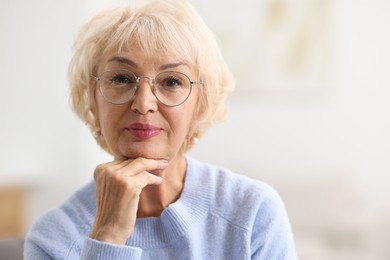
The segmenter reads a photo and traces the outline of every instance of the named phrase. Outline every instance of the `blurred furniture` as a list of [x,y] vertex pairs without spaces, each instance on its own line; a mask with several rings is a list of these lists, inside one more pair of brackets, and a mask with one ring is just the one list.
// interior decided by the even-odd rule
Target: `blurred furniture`
[[23,239],[19,238],[2,238],[4,239],[0,239],[0,260],[23,260],[23,247],[24,243]]
[[271,181],[280,193],[286,205],[293,228],[298,253],[300,260],[390,260],[390,250],[388,244],[390,240],[390,213],[385,205],[367,193],[351,178],[338,176],[322,178],[306,176],[289,180],[284,179]]
[[0,238],[9,237],[23,237],[24,218],[25,214],[24,209],[25,197],[25,190],[23,187],[15,186],[0,186]]

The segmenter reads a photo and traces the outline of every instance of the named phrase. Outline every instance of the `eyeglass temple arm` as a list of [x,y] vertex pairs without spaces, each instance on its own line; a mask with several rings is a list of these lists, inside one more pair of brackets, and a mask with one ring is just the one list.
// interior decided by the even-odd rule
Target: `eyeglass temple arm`
[[90,76],[95,80],[98,81],[101,79],[99,76],[95,76],[91,74]]

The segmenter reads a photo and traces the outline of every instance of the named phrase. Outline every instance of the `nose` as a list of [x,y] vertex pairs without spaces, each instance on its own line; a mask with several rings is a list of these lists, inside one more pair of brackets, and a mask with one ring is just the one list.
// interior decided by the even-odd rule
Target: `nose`
[[139,82],[138,85],[131,102],[131,109],[135,112],[139,113],[140,114],[146,114],[150,112],[154,112],[157,110],[158,106],[158,101],[153,91],[154,90],[153,85],[153,80],[147,77],[141,77],[143,78],[139,78]]

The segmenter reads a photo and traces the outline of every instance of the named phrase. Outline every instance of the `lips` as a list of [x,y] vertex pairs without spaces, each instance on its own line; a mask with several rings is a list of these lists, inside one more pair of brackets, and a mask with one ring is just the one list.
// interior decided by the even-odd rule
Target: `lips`
[[134,123],[132,124],[126,128],[130,133],[132,135],[136,138],[142,140],[146,140],[156,136],[160,134],[163,130],[162,128],[150,124]]

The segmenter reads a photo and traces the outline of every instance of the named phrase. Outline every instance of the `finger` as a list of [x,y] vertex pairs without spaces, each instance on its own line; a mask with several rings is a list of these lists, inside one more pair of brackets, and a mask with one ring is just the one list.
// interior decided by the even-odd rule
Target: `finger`
[[168,161],[164,160],[157,160],[142,158],[138,158],[136,159],[131,161],[125,166],[121,169],[121,174],[128,176],[134,176],[144,171],[146,171],[150,173],[156,173],[160,172],[165,169],[168,165]]
[[149,185],[157,185],[161,184],[163,180],[162,177],[154,175],[146,171],[144,171],[135,176],[131,177],[132,180],[131,181],[135,183],[137,183],[136,184],[140,190],[140,191],[144,188]]
[[94,174],[94,178],[96,181],[96,178],[102,174],[104,174],[110,172],[115,172],[119,170],[125,166],[129,162],[120,160],[115,160],[110,162],[109,162],[98,165],[95,169]]

